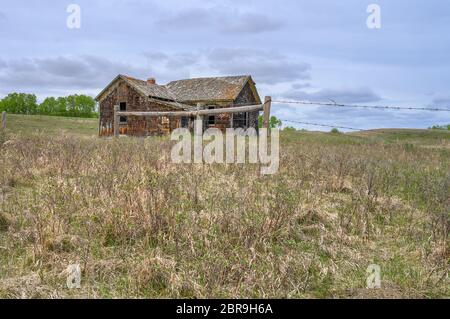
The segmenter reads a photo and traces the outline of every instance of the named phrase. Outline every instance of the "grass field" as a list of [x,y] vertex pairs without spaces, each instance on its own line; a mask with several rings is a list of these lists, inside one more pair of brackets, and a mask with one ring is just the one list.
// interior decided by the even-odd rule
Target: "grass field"
[[7,127],[9,132],[22,135],[37,134],[50,134],[48,135],[68,134],[78,136],[93,136],[98,135],[98,119],[86,118],[80,118],[60,117],[39,115],[33,116],[27,116],[15,114],[7,114]]
[[[280,167],[277,175],[260,176],[258,164],[204,165],[172,164],[169,159],[172,142],[167,138],[137,138],[103,139],[97,138],[97,120],[8,115],[7,131],[0,133],[0,297],[48,298],[173,297],[203,298],[207,297],[354,298],[444,298],[450,296],[450,243],[448,239],[450,224],[450,133],[443,131],[417,130],[377,130],[346,134],[311,132],[282,132],[280,146]],[[82,272],[81,287],[73,290],[66,287],[66,268],[71,264],[80,264]],[[381,289],[366,289],[367,266],[377,263],[381,270]]]

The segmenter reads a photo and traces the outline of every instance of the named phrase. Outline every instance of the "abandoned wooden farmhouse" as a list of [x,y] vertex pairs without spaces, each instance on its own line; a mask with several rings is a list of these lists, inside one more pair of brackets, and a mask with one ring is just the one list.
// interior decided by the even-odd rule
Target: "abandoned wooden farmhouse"
[[[99,104],[99,136],[110,136],[114,134],[114,119],[118,118],[119,134],[136,136],[159,135],[166,134],[179,127],[193,128],[193,116],[163,116],[153,117],[134,115],[114,117],[114,107],[119,106],[120,112],[132,112],[141,111],[145,112],[190,111],[201,109],[217,109],[261,104],[260,98],[251,76],[236,76],[201,78],[188,79],[173,81],[163,85],[158,85],[153,77],[145,81],[123,75],[119,75],[95,98]],[[220,113],[205,116],[203,123],[203,129],[212,128],[218,128],[224,130],[229,127],[238,128],[258,128],[258,120],[259,110],[246,112],[238,113]]]

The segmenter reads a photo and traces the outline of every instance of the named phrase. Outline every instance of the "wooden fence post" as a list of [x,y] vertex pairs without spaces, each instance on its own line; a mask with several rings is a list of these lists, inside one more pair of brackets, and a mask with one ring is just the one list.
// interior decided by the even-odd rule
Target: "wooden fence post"
[[120,116],[116,113],[120,111],[120,107],[119,105],[115,105],[114,108],[114,137],[118,137],[119,135],[119,128]]
[[6,127],[6,113],[4,110],[2,113],[1,121],[1,125],[2,129],[5,129]]
[[[195,135],[201,136],[203,133],[203,115],[201,115],[197,114],[196,119],[194,126]],[[202,105],[201,103],[197,103],[197,110],[200,110],[200,108]]]
[[270,96],[266,96],[264,100],[263,111],[263,128],[267,128],[268,129],[270,125],[270,114],[271,102],[271,98]]

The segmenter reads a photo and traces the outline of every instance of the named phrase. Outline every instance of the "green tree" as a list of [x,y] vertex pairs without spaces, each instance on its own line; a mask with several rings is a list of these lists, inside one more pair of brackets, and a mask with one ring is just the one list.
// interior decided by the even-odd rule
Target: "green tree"
[[97,117],[98,115],[96,108],[97,106],[95,101],[92,97],[84,95],[70,95],[66,97],[48,97],[42,102],[38,106],[36,96],[33,94],[17,93],[10,93],[0,101],[0,111],[5,111],[9,113],[26,114],[36,114],[62,116],[85,117]]
[[45,115],[49,115],[53,114],[57,112],[57,108],[58,104],[57,100],[53,97],[48,97],[39,105],[38,109],[38,113],[41,114]]
[[95,117],[95,110],[96,104],[95,100],[91,97],[84,95],[71,95],[66,98],[65,103],[67,115],[75,117]]
[[92,97],[84,95],[77,95],[75,98],[75,103],[79,116],[84,117],[94,117],[95,115],[96,102],[95,101]]
[[67,101],[65,97],[58,97],[56,101],[57,103],[55,112],[51,115],[64,116],[68,116],[67,109]]
[[336,128],[332,128],[330,132],[335,134],[339,134],[341,132]]
[[[282,125],[282,121],[278,119],[274,116],[271,116],[269,120],[269,127],[272,128],[281,127]],[[262,128],[263,124],[263,117],[261,114],[258,118],[258,124],[259,128]]]
[[2,99],[2,110],[10,113],[27,114],[36,114],[38,109],[36,96],[34,94],[18,93],[9,93],[6,97]]
[[72,117],[76,117],[78,114],[76,106],[76,96],[74,95],[70,95],[66,97],[66,107],[67,115]]

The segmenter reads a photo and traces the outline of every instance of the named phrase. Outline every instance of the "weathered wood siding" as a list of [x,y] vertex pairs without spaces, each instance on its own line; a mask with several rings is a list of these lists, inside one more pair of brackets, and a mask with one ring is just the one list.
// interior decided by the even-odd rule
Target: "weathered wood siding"
[[[118,105],[122,102],[126,102],[127,111],[165,111],[176,110],[167,106],[158,104],[148,100],[148,99],[140,94],[133,88],[123,81],[119,81],[115,87],[111,89],[108,95],[99,103],[100,119],[100,136],[112,136],[114,123],[114,105]],[[119,128],[120,134],[139,136],[168,134],[170,130],[180,126],[180,118],[148,118],[140,116],[127,116],[127,123],[120,123]]]
[[[231,123],[231,116],[233,116],[233,128],[245,128],[252,127],[258,130],[258,122],[259,110],[254,112],[243,113],[227,114],[221,114],[215,116],[215,125],[208,124],[208,118],[206,115],[204,119],[205,123],[204,128],[217,128],[223,131],[227,128],[229,128]],[[258,101],[255,97],[251,88],[250,83],[247,83],[236,99],[232,102],[211,103],[207,103],[205,107],[213,106],[216,108],[226,108],[234,105],[237,106],[249,105],[253,105],[258,103]],[[248,123],[247,120],[247,115],[248,117]]]
[[[258,103],[258,102],[254,95],[249,82],[247,82],[243,89],[235,100],[233,104],[240,105],[246,105],[246,104],[250,105]],[[253,112],[248,112],[248,127],[252,127],[258,130],[258,122],[259,111]],[[247,115],[244,113],[234,114],[233,127],[237,128],[238,127],[242,127],[241,123],[245,123],[246,119],[245,118]]]

